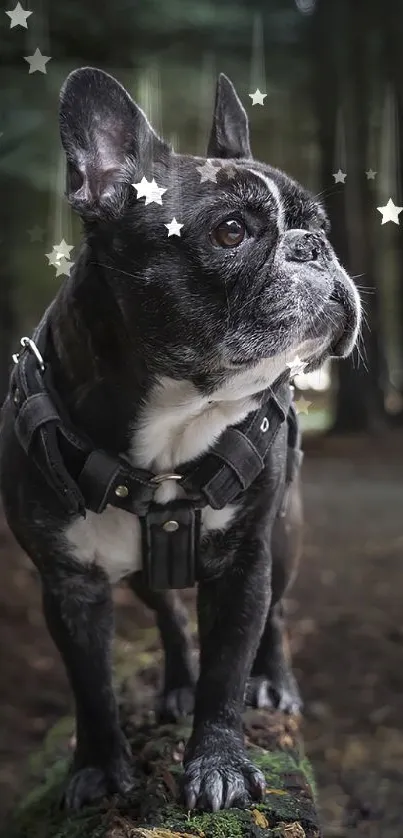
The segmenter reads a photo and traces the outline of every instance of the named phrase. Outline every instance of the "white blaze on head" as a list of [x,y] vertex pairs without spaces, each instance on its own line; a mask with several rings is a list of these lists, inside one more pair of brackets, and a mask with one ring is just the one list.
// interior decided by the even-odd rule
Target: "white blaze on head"
[[271,195],[274,199],[276,203],[278,211],[277,220],[279,232],[282,233],[284,229],[284,209],[280,191],[274,180],[261,173],[253,169],[249,169],[247,170],[260,179],[266,186]]

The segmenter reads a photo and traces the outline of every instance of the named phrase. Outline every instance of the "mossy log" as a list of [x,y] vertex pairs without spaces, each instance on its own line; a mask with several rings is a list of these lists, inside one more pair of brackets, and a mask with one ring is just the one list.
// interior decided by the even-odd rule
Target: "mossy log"
[[[180,805],[179,796],[182,757],[185,743],[190,733],[191,719],[182,724],[158,726],[148,705],[150,700],[149,687],[143,690],[143,706],[133,707],[132,699],[133,675],[127,682],[120,674],[119,689],[122,723],[132,745],[137,785],[129,799],[122,799],[116,796],[70,817],[60,809],[60,799],[68,768],[74,724],[72,717],[61,720],[49,734],[40,753],[31,759],[29,771],[31,776],[31,790],[17,807],[3,833],[3,838],[181,838],[291,838],[321,838],[316,807],[314,782],[310,765],[304,754],[297,720],[277,712],[246,710],[244,717],[246,743],[250,758],[266,773],[267,787],[264,802],[245,809],[224,810],[217,813],[188,812]],[[150,683],[149,670],[143,665],[149,658],[144,650],[133,650],[133,658],[144,668],[135,674],[136,685]]]

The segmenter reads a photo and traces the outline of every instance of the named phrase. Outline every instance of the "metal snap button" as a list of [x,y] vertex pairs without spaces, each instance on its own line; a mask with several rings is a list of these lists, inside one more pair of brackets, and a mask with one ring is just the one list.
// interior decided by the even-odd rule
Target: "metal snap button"
[[264,433],[269,429],[269,421],[266,416],[264,418],[259,429]]
[[124,498],[128,496],[129,492],[129,490],[127,486],[122,484],[123,485],[118,485],[115,489],[115,495],[121,498]]
[[18,388],[16,388],[13,395],[13,401],[16,406],[18,406],[20,398],[20,392]]
[[164,531],[168,532],[172,532],[177,531],[179,527],[179,523],[177,521],[173,520],[169,520],[164,523],[163,526]]

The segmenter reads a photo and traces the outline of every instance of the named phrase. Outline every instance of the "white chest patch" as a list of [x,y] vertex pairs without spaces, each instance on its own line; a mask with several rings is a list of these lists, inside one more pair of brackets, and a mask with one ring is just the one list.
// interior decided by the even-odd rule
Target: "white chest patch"
[[[202,454],[215,442],[227,426],[241,422],[257,405],[255,394],[271,384],[286,366],[284,357],[262,362],[252,370],[233,373],[226,385],[209,397],[201,396],[191,382],[162,378],[151,391],[134,430],[129,455],[133,466],[150,470],[157,474],[175,471],[181,464]],[[100,515],[87,510],[86,519],[79,518],[69,525],[64,534],[71,554],[82,563],[96,563],[106,571],[112,583],[133,572],[142,570],[140,520],[133,514],[108,506]],[[229,505],[219,511],[207,506],[202,513],[202,532],[227,529],[237,510],[237,505]],[[171,480],[159,485],[154,497],[157,502],[164,503],[183,494],[179,483]]]

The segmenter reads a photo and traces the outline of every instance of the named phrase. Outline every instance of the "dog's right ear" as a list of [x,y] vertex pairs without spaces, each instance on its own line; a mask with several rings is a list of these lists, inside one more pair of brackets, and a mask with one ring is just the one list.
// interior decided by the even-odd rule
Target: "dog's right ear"
[[232,83],[225,74],[220,73],[217,83],[213,122],[207,152],[207,157],[228,158],[253,158],[250,146],[248,117]]
[[72,206],[83,216],[119,216],[129,192],[127,162],[131,164],[129,171],[136,170],[140,178],[150,162],[170,149],[155,133],[142,110],[136,105],[122,85],[107,73],[97,69],[86,67],[71,72],[61,90],[59,115],[61,139],[67,158],[67,195]]

